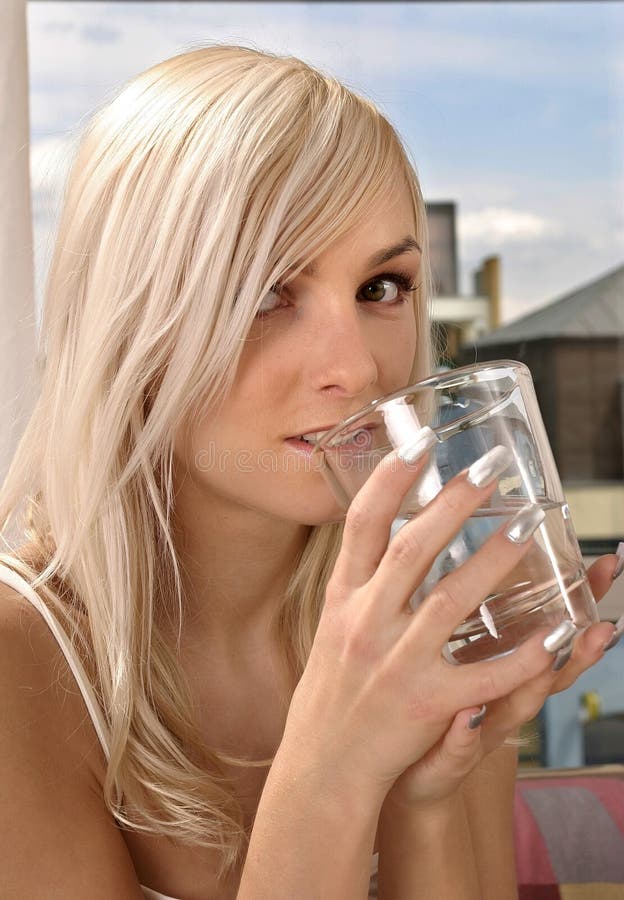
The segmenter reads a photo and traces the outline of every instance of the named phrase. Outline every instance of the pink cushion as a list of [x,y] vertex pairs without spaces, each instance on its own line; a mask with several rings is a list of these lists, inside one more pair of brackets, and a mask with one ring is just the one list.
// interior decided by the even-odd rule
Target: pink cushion
[[566,900],[567,896],[579,900],[599,900],[618,897],[624,899],[624,766],[602,766],[590,769],[546,770],[521,770],[516,785],[514,835],[520,900]]

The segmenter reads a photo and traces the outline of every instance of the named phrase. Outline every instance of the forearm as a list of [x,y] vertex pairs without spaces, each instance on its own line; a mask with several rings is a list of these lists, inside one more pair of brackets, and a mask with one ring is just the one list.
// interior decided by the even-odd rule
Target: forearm
[[463,787],[480,887],[481,900],[516,900],[518,894],[513,836],[515,783],[517,768],[517,748],[512,746],[502,746],[487,756],[479,766],[466,778]]
[[368,896],[370,869],[381,799],[365,801],[361,794],[344,784],[332,783],[331,779],[300,762],[296,766],[277,756],[269,773],[259,804],[236,900],[319,900],[364,900]]
[[424,811],[412,810],[387,801],[382,809],[379,825],[379,867],[378,890],[379,900],[413,900],[417,898],[442,897],[446,900],[481,900],[468,820],[462,795],[458,792],[450,798]]

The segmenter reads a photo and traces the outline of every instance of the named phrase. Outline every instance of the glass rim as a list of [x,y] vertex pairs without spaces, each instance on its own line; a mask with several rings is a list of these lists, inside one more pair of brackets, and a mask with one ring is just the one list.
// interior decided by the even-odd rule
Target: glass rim
[[519,370],[530,375],[530,371],[527,365],[521,361],[508,359],[499,359],[477,363],[473,363],[428,376],[424,379],[411,383],[396,391],[377,398],[321,435],[313,446],[313,452],[323,451],[325,445],[351,425],[372,412],[376,412],[378,407],[407,393],[428,388],[444,387],[458,379],[460,384],[466,376],[490,370],[507,369]]

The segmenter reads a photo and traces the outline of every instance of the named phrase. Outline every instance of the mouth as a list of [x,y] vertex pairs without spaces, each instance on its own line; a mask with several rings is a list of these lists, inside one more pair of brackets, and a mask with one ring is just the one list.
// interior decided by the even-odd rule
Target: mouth
[[[366,424],[353,426],[340,439],[334,438],[331,443],[332,448],[343,447],[353,449],[368,449],[372,444],[372,432],[378,427],[376,423],[364,423]],[[305,433],[300,435],[287,438],[287,442],[309,448],[310,451],[321,437],[336,427],[336,423],[316,431]]]

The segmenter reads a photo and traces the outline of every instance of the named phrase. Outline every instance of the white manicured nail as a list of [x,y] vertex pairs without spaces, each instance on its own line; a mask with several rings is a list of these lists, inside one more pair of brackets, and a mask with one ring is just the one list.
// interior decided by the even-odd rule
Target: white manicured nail
[[558,625],[544,640],[543,644],[545,649],[551,653],[556,653],[569,643],[577,632],[576,626],[569,620],[565,620]]
[[617,548],[615,552],[618,558],[618,562],[612,576],[612,580],[615,580],[624,570],[624,542],[619,542]]
[[503,445],[498,445],[486,453],[472,464],[468,470],[467,475],[467,480],[474,486],[478,488],[484,487],[489,484],[507,469],[514,458],[511,450]]
[[611,649],[618,643],[624,633],[624,614],[616,622],[614,627],[614,631],[612,637],[609,641],[604,647],[604,651]]
[[509,522],[505,530],[505,536],[514,543],[523,543],[527,541],[543,521],[545,517],[545,511],[536,504],[531,504],[522,508]]
[[437,442],[438,438],[435,432],[428,426],[423,426],[417,433],[413,441],[403,446],[398,450],[397,455],[400,460],[407,464],[412,464]]

